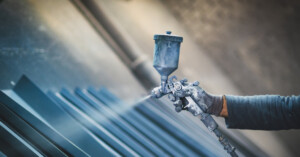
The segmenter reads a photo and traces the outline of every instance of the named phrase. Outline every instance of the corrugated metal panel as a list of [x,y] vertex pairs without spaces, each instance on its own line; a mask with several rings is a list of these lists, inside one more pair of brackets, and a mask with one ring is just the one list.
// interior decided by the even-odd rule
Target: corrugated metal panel
[[[0,94],[0,103],[1,115],[1,120],[13,126],[24,139],[31,142],[33,147],[43,154],[54,156],[67,156],[72,155],[85,156],[89,155],[96,156],[100,154],[104,156],[206,156],[218,156],[226,154],[218,149],[222,147],[209,140],[192,133],[200,130],[191,122],[185,123],[185,126],[177,123],[185,120],[171,114],[174,112],[157,105],[163,105],[163,102],[150,100],[141,103],[133,107],[123,110],[128,104],[125,103],[105,88],[98,90],[94,87],[90,87],[86,89],[77,88],[72,91],[64,88],[59,92],[54,92],[50,91],[46,94],[41,91],[36,85],[24,75],[11,92],[15,94],[9,94],[2,92]],[[22,99],[23,102],[16,99]],[[27,105],[27,109],[23,108]]]

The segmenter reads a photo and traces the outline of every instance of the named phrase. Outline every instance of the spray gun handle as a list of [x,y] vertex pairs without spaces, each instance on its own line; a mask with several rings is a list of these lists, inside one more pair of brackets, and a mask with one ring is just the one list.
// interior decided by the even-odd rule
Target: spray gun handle
[[201,116],[201,120],[206,127],[207,127],[209,131],[213,131],[218,128],[218,124],[216,122],[212,117],[210,114],[206,113],[201,113],[200,116]]
[[214,133],[217,137],[220,143],[227,152],[229,154],[233,157],[238,157],[238,156],[235,151],[235,147],[234,147],[229,143],[228,139],[224,137],[222,133],[218,130],[218,125],[217,123],[210,114],[206,113],[203,112],[198,105],[191,105],[197,103],[192,99],[187,98],[188,101],[190,103],[186,106],[188,111],[190,112],[195,116],[200,115],[201,118],[200,119],[204,125],[208,128],[209,131]]

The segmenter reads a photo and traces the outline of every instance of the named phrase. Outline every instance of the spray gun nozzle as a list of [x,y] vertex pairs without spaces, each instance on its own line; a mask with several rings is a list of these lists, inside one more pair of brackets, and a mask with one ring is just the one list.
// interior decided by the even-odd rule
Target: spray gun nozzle
[[151,97],[154,98],[159,98],[165,95],[163,94],[162,89],[161,87],[158,87],[154,88],[151,92]]
[[168,76],[162,75],[161,78],[161,89],[163,93],[166,93],[166,89]]

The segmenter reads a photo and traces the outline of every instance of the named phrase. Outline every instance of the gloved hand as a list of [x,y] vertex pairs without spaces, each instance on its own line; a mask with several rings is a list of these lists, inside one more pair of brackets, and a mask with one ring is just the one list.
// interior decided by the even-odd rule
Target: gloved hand
[[[193,83],[188,83],[186,79],[179,81],[173,83],[174,89],[176,89],[177,88],[181,90],[174,90],[168,96],[169,99],[174,102],[175,110],[178,112],[185,109],[184,107],[189,103],[185,97],[190,96],[195,102],[203,111],[203,112],[219,116],[221,111],[222,111],[223,105],[223,100],[222,96],[213,95],[208,93],[205,91],[200,87],[199,86],[199,82],[197,81]],[[182,86],[180,87],[175,87],[177,86]]]

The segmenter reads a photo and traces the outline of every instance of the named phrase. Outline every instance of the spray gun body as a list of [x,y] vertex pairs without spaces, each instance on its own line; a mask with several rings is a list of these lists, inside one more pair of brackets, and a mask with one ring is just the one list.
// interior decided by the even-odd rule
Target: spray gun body
[[217,123],[210,114],[206,113],[207,109],[207,105],[203,102],[199,93],[204,91],[198,86],[199,82],[197,81],[193,83],[188,83],[186,78],[177,82],[176,76],[172,76],[172,77],[168,79],[168,76],[178,68],[179,55],[180,49],[180,45],[184,38],[177,36],[173,36],[169,30],[166,35],[154,35],[155,44],[154,53],[154,60],[153,64],[154,68],[158,71],[161,76],[161,86],[154,88],[151,95],[155,98],[159,98],[165,95],[169,95],[170,100],[174,102],[176,112],[183,110],[187,110],[195,116],[201,115],[201,120],[208,129],[216,135],[226,151],[232,156],[238,156],[235,152],[235,148],[231,146],[227,139],[219,132]]
[[159,98],[167,94],[169,95],[169,99],[174,102],[176,112],[180,112],[182,110],[186,110],[193,114],[195,116],[201,115],[201,120],[209,130],[209,131],[213,131],[218,128],[218,125],[210,115],[206,113],[208,106],[201,101],[201,95],[198,93],[204,91],[198,86],[200,82],[196,81],[193,83],[188,83],[186,79],[185,79],[178,81],[177,80],[176,76],[172,76],[168,81],[166,88],[167,92],[163,92],[161,87],[160,87],[153,89],[152,93],[152,97]]

